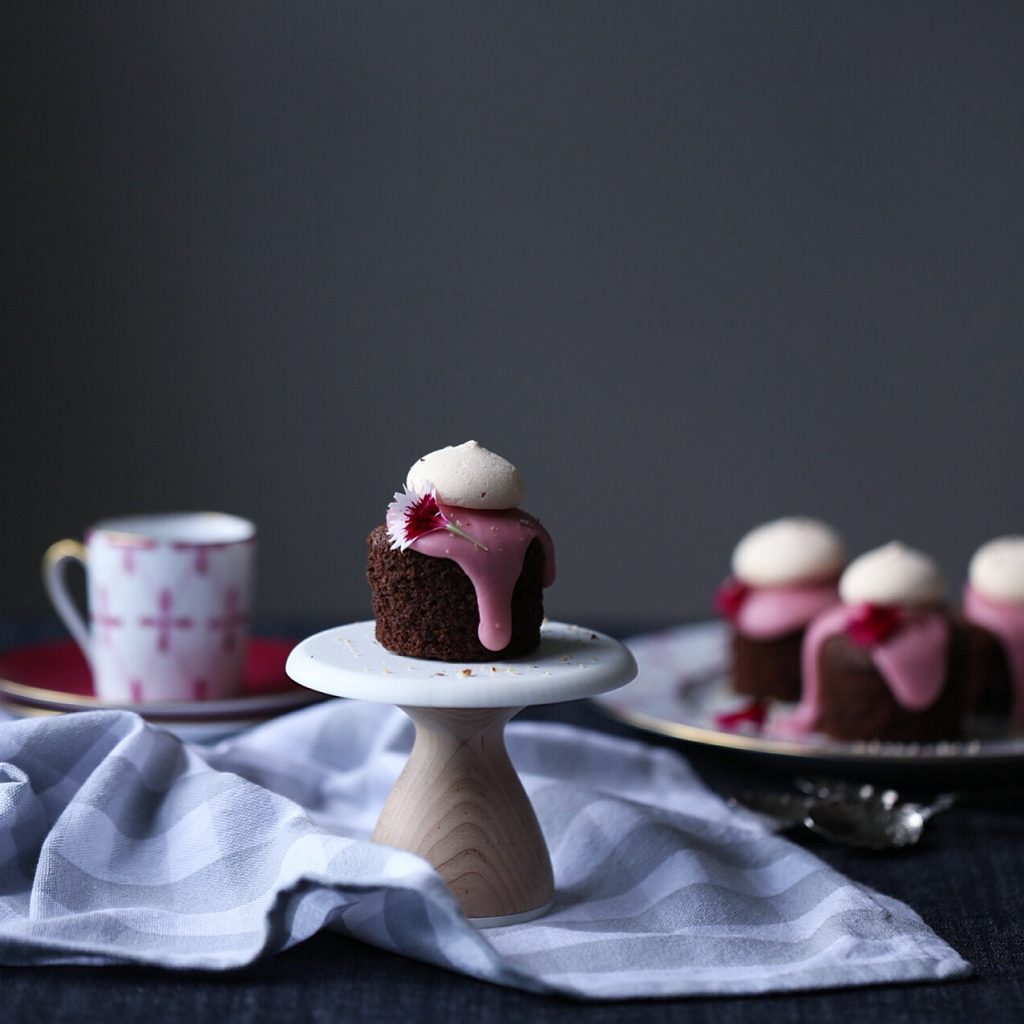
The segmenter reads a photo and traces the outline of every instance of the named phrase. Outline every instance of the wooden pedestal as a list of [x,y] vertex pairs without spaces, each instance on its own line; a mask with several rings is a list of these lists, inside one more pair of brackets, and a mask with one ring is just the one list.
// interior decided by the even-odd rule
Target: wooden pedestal
[[543,912],[553,899],[553,877],[547,849],[531,804],[508,757],[504,742],[504,726],[521,708],[454,709],[403,707],[416,725],[416,738],[410,757],[383,809],[373,836],[374,840],[414,852],[431,863],[451,889],[468,918],[493,918]]

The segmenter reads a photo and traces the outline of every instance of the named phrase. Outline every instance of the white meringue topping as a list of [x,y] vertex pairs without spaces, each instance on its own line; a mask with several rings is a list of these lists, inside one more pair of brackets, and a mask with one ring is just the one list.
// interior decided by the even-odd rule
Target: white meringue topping
[[472,440],[460,445],[446,447],[432,452],[419,459],[409,470],[406,483],[409,488],[422,492],[433,486],[440,503],[464,508],[500,510],[518,507],[524,494],[523,480],[517,468],[505,459]]
[[742,582],[757,587],[782,586],[799,583],[823,581],[837,576],[845,562],[845,551],[839,534],[824,522],[806,517],[786,517],[771,521],[753,529],[742,538],[732,554],[732,574]]
[[919,606],[940,603],[945,599],[946,586],[941,571],[933,558],[899,542],[892,542],[861,555],[850,564],[840,579],[839,591],[842,601],[847,604],[864,604]]
[[1004,536],[992,540],[981,546],[972,557],[969,568],[969,579],[971,586],[984,595],[994,600],[1017,604],[1024,604],[1024,536]]

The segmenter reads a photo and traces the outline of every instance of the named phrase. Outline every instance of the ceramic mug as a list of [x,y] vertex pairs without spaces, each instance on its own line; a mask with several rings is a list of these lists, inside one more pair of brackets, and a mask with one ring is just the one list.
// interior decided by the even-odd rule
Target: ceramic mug
[[[50,546],[43,559],[44,584],[54,605],[91,666],[96,696],[117,703],[228,698],[242,693],[256,530],[251,522],[229,514],[204,512],[145,515],[105,519],[87,530],[85,544],[65,539]],[[68,593],[63,572],[70,560],[82,563],[87,570],[88,626]]]

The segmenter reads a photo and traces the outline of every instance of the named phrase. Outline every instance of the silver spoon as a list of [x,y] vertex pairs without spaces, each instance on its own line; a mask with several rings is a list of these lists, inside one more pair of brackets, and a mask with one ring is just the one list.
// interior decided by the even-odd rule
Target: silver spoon
[[900,800],[898,792],[892,789],[879,790],[871,785],[822,780],[798,780],[795,784],[801,792],[765,790],[743,793],[728,802],[734,806],[743,806],[772,820],[780,832],[800,826],[831,841],[844,845],[880,850],[895,849],[915,844],[921,839],[926,821],[936,814],[951,807],[961,798],[960,794],[946,793],[927,804]]
[[744,791],[727,799],[727,804],[731,807],[740,807],[762,816],[770,821],[776,830],[784,831],[803,824],[812,807],[817,801],[816,797],[790,791],[770,790]]
[[896,849],[916,844],[923,834],[925,823],[936,814],[953,806],[957,800],[956,794],[946,793],[941,795],[929,804],[910,802],[885,803],[881,801],[847,802],[834,800],[812,801],[801,823],[808,830],[829,840],[846,845],[878,850]]

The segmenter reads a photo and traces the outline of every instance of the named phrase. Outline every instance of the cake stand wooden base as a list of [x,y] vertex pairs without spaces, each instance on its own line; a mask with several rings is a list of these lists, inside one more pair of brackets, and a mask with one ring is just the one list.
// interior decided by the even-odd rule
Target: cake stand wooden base
[[416,725],[416,738],[410,757],[385,805],[373,835],[373,840],[417,853],[432,864],[454,893],[467,917],[479,920],[518,916],[521,921],[542,914],[550,905],[554,891],[552,871],[547,849],[532,806],[509,759],[504,742],[504,727],[520,708],[456,709],[403,707]]
[[431,863],[451,889],[467,917],[480,928],[511,924],[541,916],[551,905],[555,888],[547,848],[533,809],[507,753],[503,737],[506,724],[524,706],[590,697],[625,684],[637,673],[631,653],[617,641],[590,630],[558,623],[545,623],[539,650],[531,657],[513,662],[457,664],[406,658],[388,652],[375,642],[373,622],[361,622],[325,631],[302,642],[290,654],[286,668],[290,677],[309,688],[333,695],[398,705],[416,723],[415,741],[407,763],[384,806],[373,835],[375,841],[411,851]]

